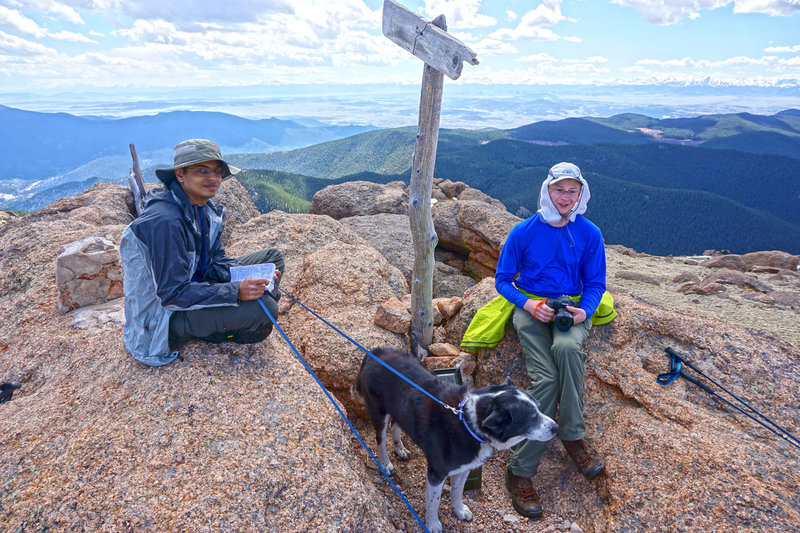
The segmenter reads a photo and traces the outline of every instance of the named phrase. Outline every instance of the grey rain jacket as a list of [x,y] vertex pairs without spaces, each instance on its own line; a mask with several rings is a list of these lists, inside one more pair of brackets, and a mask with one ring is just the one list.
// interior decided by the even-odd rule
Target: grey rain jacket
[[120,243],[124,280],[125,308],[124,345],[134,358],[150,366],[159,366],[172,362],[177,356],[177,352],[171,352],[169,346],[169,321],[173,312],[212,307],[238,305],[238,282],[230,283],[230,267],[241,264],[235,259],[226,257],[221,241],[225,212],[225,207],[210,200],[204,205],[208,223],[208,268],[203,282],[191,282],[192,277],[198,265],[201,235],[194,209],[176,180],[169,185],[153,190],[146,196],[144,212],[124,230]]

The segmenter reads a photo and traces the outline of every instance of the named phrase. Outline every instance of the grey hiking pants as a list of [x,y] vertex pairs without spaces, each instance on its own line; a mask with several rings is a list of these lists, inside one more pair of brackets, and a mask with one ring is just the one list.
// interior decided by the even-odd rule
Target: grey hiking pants
[[[520,340],[525,358],[527,372],[532,382],[527,390],[540,404],[540,411],[554,420],[558,411],[558,437],[565,440],[575,440],[584,438],[585,428],[583,413],[584,403],[583,399],[586,355],[581,349],[591,327],[591,317],[564,333],[557,329],[554,322],[546,323],[536,320],[524,309],[518,307],[514,310],[512,321]],[[548,443],[539,441],[526,440],[510,449],[508,467],[518,477],[532,477],[536,474],[539,463]]]
[[[176,312],[171,315],[169,337],[171,343],[189,338],[213,339],[218,334],[240,332],[251,336],[260,330],[265,338],[271,331],[272,323],[256,299],[251,301],[239,301],[237,306],[216,307]],[[263,263],[273,263],[283,275],[285,266],[283,255],[278,249],[270,248],[236,258],[244,265],[251,265]],[[260,298],[275,319],[278,314],[278,301],[280,294],[278,289],[280,277],[273,290]]]

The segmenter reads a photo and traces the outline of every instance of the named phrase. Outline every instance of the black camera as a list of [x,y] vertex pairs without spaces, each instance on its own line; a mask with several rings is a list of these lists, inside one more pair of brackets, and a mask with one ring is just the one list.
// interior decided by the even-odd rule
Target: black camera
[[561,331],[566,332],[574,325],[574,319],[571,313],[566,308],[566,306],[575,306],[576,302],[566,295],[562,295],[557,298],[548,298],[545,304],[556,312],[555,317],[555,323],[557,328]]

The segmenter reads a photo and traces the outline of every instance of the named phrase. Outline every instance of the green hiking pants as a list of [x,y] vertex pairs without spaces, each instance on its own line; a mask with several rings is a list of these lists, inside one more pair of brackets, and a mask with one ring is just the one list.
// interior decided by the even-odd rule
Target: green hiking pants
[[[239,332],[265,338],[271,332],[272,324],[269,318],[259,304],[259,299],[250,301],[239,301],[237,306],[214,307],[173,313],[170,318],[169,338],[171,343],[189,338],[212,338],[215,334]],[[283,255],[278,249],[270,248],[236,258],[244,265],[251,265],[263,263],[273,263],[283,275],[285,266]],[[278,314],[278,301],[280,294],[278,288],[280,277],[273,290],[260,298],[275,319]]]
[[[531,383],[527,390],[540,404],[540,411],[554,420],[558,411],[558,437],[565,440],[575,440],[584,438],[585,428],[583,413],[583,400],[586,354],[581,349],[591,327],[591,319],[573,326],[566,332],[559,331],[553,322],[546,323],[536,320],[524,309],[516,307],[511,319],[519,337],[525,358],[526,367]],[[508,468],[516,475],[522,477],[533,477],[537,471],[539,463],[548,443],[539,441],[526,440],[510,449]]]

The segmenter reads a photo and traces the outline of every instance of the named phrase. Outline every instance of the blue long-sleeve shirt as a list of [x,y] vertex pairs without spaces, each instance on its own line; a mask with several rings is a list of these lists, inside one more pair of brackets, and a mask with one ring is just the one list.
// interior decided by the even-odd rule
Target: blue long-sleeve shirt
[[498,293],[519,307],[523,307],[528,298],[517,287],[535,295],[554,298],[564,294],[573,296],[581,295],[580,307],[586,311],[587,319],[594,313],[606,288],[606,267],[604,242],[599,228],[580,214],[572,222],[562,227],[554,227],[541,220],[538,214],[519,223],[511,230],[501,251],[496,269],[495,286]]

